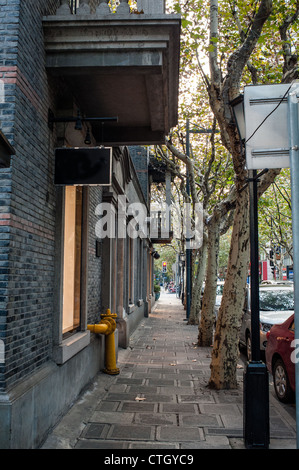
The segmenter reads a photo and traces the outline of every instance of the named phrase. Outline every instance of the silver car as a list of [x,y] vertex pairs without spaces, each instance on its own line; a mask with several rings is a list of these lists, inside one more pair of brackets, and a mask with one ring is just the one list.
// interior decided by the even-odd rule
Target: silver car
[[[278,282],[267,285],[260,285],[259,290],[260,322],[260,350],[265,351],[267,340],[266,335],[273,325],[282,323],[294,313],[294,296],[293,283]],[[250,288],[248,288],[244,307],[244,313],[241,326],[240,335],[240,345],[246,347],[247,360],[250,360],[251,356],[251,322],[250,299]]]

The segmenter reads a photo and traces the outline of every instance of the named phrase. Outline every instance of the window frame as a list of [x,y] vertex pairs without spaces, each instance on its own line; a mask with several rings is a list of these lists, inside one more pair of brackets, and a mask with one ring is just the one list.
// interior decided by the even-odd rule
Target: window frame
[[80,284],[81,288],[80,303],[80,316],[79,325],[73,332],[64,335],[62,330],[63,320],[63,279],[64,257],[64,231],[65,209],[65,187],[58,188],[57,205],[61,210],[56,212],[56,241],[56,254],[55,273],[57,273],[56,285],[54,291],[54,325],[53,339],[54,343],[53,354],[54,361],[58,364],[63,364],[85,347],[90,343],[90,332],[87,328],[88,272],[88,225],[89,219],[88,215],[89,201],[88,187],[82,187],[82,219],[81,242],[81,267]]

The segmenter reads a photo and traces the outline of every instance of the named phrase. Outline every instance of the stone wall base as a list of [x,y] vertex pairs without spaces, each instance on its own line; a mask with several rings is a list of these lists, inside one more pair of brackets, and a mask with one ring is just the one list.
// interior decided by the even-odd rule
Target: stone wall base
[[[87,385],[105,365],[105,335],[97,335],[92,337],[90,344],[63,365],[58,365],[51,360],[30,377],[22,381],[7,392],[0,393],[0,449],[37,449],[42,443],[50,430],[54,427]],[[116,354],[118,341],[118,330],[115,331]]]

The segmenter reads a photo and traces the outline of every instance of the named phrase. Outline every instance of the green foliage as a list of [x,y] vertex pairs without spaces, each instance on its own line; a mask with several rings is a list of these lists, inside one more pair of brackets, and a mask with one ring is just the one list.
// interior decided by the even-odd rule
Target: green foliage
[[[154,248],[159,252],[160,256],[159,260],[154,260],[154,271],[156,279],[159,278],[159,282],[164,278],[168,282],[173,278],[172,267],[176,260],[176,252],[175,247],[168,245],[159,245]],[[162,264],[163,260],[167,262],[167,273],[162,275]]]
[[[179,145],[185,135],[185,125],[187,117],[193,125],[211,129],[213,121],[204,75],[209,78],[209,53],[217,47],[218,55],[218,65],[224,77],[229,58],[242,44],[248,35],[258,9],[260,2],[255,0],[245,2],[238,0],[224,0],[218,2],[219,14],[218,12],[219,28],[217,37],[209,37],[209,0],[190,0],[186,2],[179,0],[169,0],[169,8],[182,16],[181,52],[180,62],[179,125],[172,136]],[[280,28],[286,19],[291,17],[295,13],[297,0],[276,0],[273,4],[273,11],[265,25],[254,51],[250,58],[250,67],[245,67],[242,79],[241,87],[255,80],[260,84],[281,82],[283,72],[283,48],[286,42],[292,53],[298,55],[298,37],[299,21],[292,23],[287,31],[287,41],[283,41],[280,34]],[[227,153],[222,145],[220,136],[216,134],[214,143],[216,156],[209,171],[210,184],[216,178],[214,197],[209,201],[212,207],[217,200],[228,192],[229,188],[234,182],[234,174],[231,163],[227,163]],[[207,135],[191,134],[190,139],[194,161],[201,173],[205,173],[213,149]]]
[[292,224],[291,201],[290,174],[290,169],[283,169],[275,181],[262,196],[259,200],[259,238],[260,244],[264,249],[276,246],[284,247],[289,256],[292,256]]

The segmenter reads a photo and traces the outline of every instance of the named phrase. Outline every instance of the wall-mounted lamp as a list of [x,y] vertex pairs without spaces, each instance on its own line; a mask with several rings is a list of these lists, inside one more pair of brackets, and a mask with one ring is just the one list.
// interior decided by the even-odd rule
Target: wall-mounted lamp
[[231,107],[233,115],[238,131],[241,141],[244,142],[246,137],[245,124],[244,100],[244,95],[240,95],[237,97],[229,103]]
[[157,251],[153,251],[155,252],[152,252],[152,256],[156,259],[159,259],[160,257],[159,253]]
[[87,131],[86,136],[84,142],[86,145],[90,145],[91,144],[91,140],[89,128],[87,128]]
[[76,119],[75,130],[82,130],[82,120],[79,109],[78,111],[77,117]]

